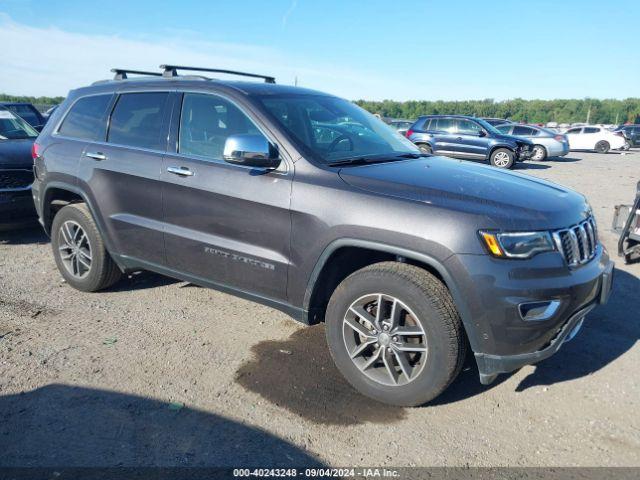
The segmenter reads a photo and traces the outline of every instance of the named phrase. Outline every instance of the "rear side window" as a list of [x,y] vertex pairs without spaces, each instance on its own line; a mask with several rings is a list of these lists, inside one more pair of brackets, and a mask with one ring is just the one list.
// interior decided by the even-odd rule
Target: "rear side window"
[[586,127],[584,129],[584,133],[587,134],[592,133],[596,133],[600,132],[600,128]]
[[580,128],[575,128],[567,131],[566,134],[580,134],[582,129]]
[[80,139],[96,141],[104,140],[106,125],[106,121],[105,114],[112,98],[112,94],[107,94],[80,98],[70,109],[58,131],[59,134]]
[[518,136],[525,136],[532,135],[534,130],[532,128],[528,127],[519,126],[515,126],[513,129],[513,133],[511,134]]
[[443,131],[451,133],[455,130],[455,123],[454,119],[446,118],[433,118],[431,121],[430,131],[431,130]]
[[169,93],[165,92],[148,92],[140,93],[122,94],[117,102],[111,117],[107,141],[114,144],[158,150],[164,150],[166,146],[162,133],[163,120],[166,113]]

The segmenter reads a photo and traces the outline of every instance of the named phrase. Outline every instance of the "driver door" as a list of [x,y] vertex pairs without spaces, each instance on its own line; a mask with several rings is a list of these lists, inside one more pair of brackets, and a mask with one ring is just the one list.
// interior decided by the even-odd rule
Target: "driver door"
[[290,197],[293,166],[283,159],[280,169],[269,171],[226,163],[221,155],[228,136],[238,134],[264,134],[244,110],[228,98],[216,94],[188,93],[179,94],[173,114],[172,135],[176,140],[174,151],[165,155],[161,176],[167,262],[171,269],[221,286],[249,292],[273,299],[281,300],[286,298],[286,287],[290,255]]

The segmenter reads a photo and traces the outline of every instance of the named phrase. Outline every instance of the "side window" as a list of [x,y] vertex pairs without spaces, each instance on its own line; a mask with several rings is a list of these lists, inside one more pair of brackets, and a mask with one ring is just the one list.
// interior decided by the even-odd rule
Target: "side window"
[[580,134],[582,129],[580,128],[574,128],[567,131],[566,134]]
[[111,117],[107,141],[111,143],[149,149],[164,150],[167,142],[162,139],[162,126],[167,107],[167,101],[169,96],[168,92],[147,92],[145,93],[137,93],[123,94],[119,97]]
[[601,131],[600,130],[599,128],[588,127],[585,127],[584,129],[584,133],[587,134],[597,133]]
[[111,93],[104,95],[98,95],[81,98],[71,107],[58,131],[59,134],[84,140],[99,141],[104,140],[106,127],[106,112],[112,97]]
[[241,134],[262,134],[247,116],[232,103],[216,95],[184,93],[180,121],[179,144],[178,149],[179,153],[202,156],[222,160],[224,146],[227,138],[232,135]]
[[[446,118],[438,118],[436,119],[432,119],[431,124],[431,130],[443,131],[446,132],[451,133],[455,130],[455,126],[454,119]],[[436,123],[435,129],[434,127],[434,123]]]
[[432,129],[430,125],[431,122],[435,127],[436,119],[426,118],[423,123],[420,129],[424,131],[428,131]]
[[461,120],[457,120],[457,132],[461,134],[472,135],[477,136],[482,128],[479,125],[472,121],[463,119],[459,119]]
[[508,124],[504,124],[506,125],[501,125],[494,127],[502,133],[505,134],[509,134],[511,130],[512,126]]
[[533,129],[529,128],[530,127],[518,126],[514,126],[512,134],[518,136],[525,136],[532,135]]

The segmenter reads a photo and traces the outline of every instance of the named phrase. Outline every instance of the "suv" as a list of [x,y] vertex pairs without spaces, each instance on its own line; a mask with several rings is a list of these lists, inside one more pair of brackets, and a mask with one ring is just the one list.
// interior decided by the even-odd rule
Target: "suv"
[[532,155],[533,143],[528,140],[504,134],[482,119],[468,116],[450,115],[431,115],[420,117],[407,132],[406,136],[420,148],[424,153],[432,153],[465,159],[487,161],[493,166],[508,169],[513,168],[516,162],[529,159]]
[[380,120],[346,100],[307,89],[257,82],[237,82],[178,75],[182,67],[166,66],[162,77],[117,78],[72,91],[34,145],[35,175],[33,194],[42,226],[50,236],[56,265],[70,286],[87,292],[111,287],[124,272],[147,270],[234,294],[283,310],[306,325],[325,321],[328,346],[338,369],[357,390],[380,401],[398,405],[418,405],[433,399],[451,383],[462,367],[468,344],[474,353],[482,383],[489,384],[499,374],[547,358],[578,331],[586,314],[609,297],[613,265],[599,240],[589,204],[582,195],[552,183],[482,166],[421,154],[418,148]]
[[640,146],[640,127],[639,123],[634,125],[624,125],[619,127],[614,130],[614,133],[620,133],[624,136],[628,143],[630,147],[636,147]]

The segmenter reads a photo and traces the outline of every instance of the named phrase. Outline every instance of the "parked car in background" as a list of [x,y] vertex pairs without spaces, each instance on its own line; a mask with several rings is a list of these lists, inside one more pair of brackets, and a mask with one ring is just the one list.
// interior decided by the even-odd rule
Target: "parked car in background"
[[33,179],[33,169],[32,146],[39,133],[24,120],[8,109],[0,106],[0,226],[5,228],[9,225],[22,224],[35,221],[36,215],[30,189]]
[[46,122],[46,120],[40,112],[30,103],[14,102],[0,102],[0,106],[4,107],[18,115],[38,131],[41,131]]
[[[375,400],[396,405],[420,405],[443,392],[463,368],[467,344],[473,352],[483,384],[492,382],[497,375],[549,357],[577,333],[589,312],[609,298],[614,266],[598,238],[590,206],[583,194],[531,177],[421,153],[417,147],[369,113],[349,101],[315,91],[275,83],[273,77],[263,76],[266,83],[228,81],[178,75],[178,70],[219,71],[214,69],[165,66],[163,76],[98,82],[73,91],[33,145],[35,179],[32,190],[42,226],[51,237],[52,256],[67,285],[83,291],[97,291],[116,283],[124,272],[149,270],[258,301],[284,311],[305,324],[325,323],[326,341],[337,368],[356,389]],[[491,125],[472,119],[479,140],[494,132]],[[346,132],[344,124],[359,124],[366,135]],[[217,297],[211,308],[228,309],[226,298]],[[458,129],[464,129],[466,118],[453,118]],[[509,145],[525,141],[512,137],[500,141]],[[232,318],[223,328],[237,328]],[[316,361],[300,356],[299,363]]]
[[569,142],[570,150],[593,150],[599,153],[606,153],[612,149],[624,149],[629,147],[623,134],[619,132],[612,132],[601,127],[591,126],[581,126],[568,129],[565,134]]
[[45,117],[45,121],[48,121],[49,119],[57,109],[59,106],[60,105],[55,105],[47,109],[43,114],[44,119]]
[[512,123],[510,120],[497,118],[493,118],[489,117],[490,118],[483,117],[482,120],[483,120],[491,125],[495,126],[504,124],[508,123]]
[[388,124],[394,128],[401,134],[406,137],[406,133],[411,126],[414,122],[414,120],[409,120],[393,119],[395,120],[391,120]]
[[633,125],[626,125],[620,126],[613,131],[615,133],[620,132],[626,139],[630,147],[635,147],[640,146],[640,124],[635,124]]
[[432,115],[420,117],[407,132],[407,137],[418,146],[424,153],[432,153],[470,160],[488,161],[493,166],[509,169],[513,167],[516,162],[529,159],[532,154],[533,144],[530,140],[503,134],[492,125],[479,118],[467,116],[443,115]]
[[566,136],[545,128],[534,126],[510,124],[496,125],[496,129],[505,134],[526,138],[534,143],[531,160],[542,161],[549,157],[555,157],[564,156],[569,153],[569,144]]

